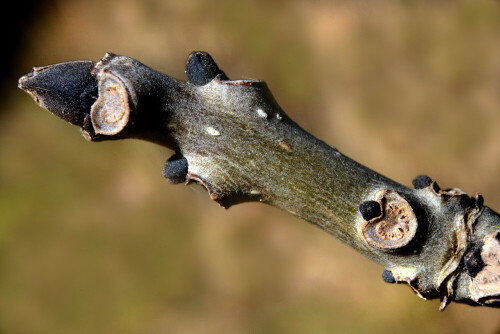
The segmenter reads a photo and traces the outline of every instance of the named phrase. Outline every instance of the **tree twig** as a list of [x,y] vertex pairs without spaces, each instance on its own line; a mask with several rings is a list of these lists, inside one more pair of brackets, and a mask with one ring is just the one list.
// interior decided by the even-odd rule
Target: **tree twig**
[[425,175],[415,178],[412,189],[395,182],[350,159],[302,129],[286,115],[276,102],[265,83],[257,80],[229,80],[207,53],[193,51],[186,64],[187,82],[175,79],[155,71],[129,57],[107,54],[99,62],[75,61],[37,68],[19,80],[19,87],[29,93],[39,105],[65,120],[80,127],[85,138],[91,141],[137,138],[160,144],[177,151],[165,164],[163,174],[170,183],[200,183],[206,188],[211,198],[225,208],[237,203],[258,201],[278,207],[320,227],[386,268],[381,277],[388,283],[407,283],[421,298],[441,298],[441,310],[451,301],[487,306],[500,307],[500,216],[485,205],[479,193],[471,197],[458,189],[440,189],[435,181]]

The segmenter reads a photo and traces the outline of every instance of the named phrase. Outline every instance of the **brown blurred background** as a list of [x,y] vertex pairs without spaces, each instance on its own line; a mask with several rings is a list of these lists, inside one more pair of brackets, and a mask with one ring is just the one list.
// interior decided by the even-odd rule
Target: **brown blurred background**
[[132,57],[176,78],[184,78],[184,61],[191,50],[207,50],[231,78],[264,78],[286,112],[307,130],[362,163],[408,186],[415,175],[425,173],[438,180],[442,187],[458,187],[471,194],[478,190],[493,209],[500,209],[499,175],[500,155],[500,3],[496,1],[363,1],[207,1],[57,0],[28,4],[18,1],[18,11],[4,14],[18,19],[3,29],[12,39],[3,43],[11,62],[4,66],[0,122],[0,333],[388,333],[500,333],[500,311],[452,304],[444,313],[438,312],[439,301],[420,301],[407,286],[385,285],[379,275],[383,270],[322,231],[287,214],[260,204],[243,204],[226,211],[211,201],[201,186],[170,186],[161,176],[162,165],[172,152],[152,144],[135,141],[89,144],[79,134],[78,129],[59,120],[37,106],[29,96],[16,88],[17,78],[37,66],[77,59],[99,60],[107,51]]

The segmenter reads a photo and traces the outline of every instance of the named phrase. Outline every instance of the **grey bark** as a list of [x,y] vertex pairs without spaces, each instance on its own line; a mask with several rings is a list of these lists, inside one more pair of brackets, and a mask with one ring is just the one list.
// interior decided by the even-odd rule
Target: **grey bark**
[[164,166],[164,175],[170,183],[200,183],[206,188],[211,198],[225,208],[237,203],[258,201],[278,207],[322,228],[369,258],[384,266],[383,279],[387,282],[407,283],[423,299],[441,298],[441,310],[451,301],[485,306],[500,307],[500,216],[484,205],[481,195],[469,196],[458,189],[440,189],[435,181],[425,176],[419,176],[413,181],[414,188],[408,188],[361,165],[305,131],[289,118],[279,106],[264,82],[255,80],[229,80],[207,53],[195,52],[189,56],[186,66],[187,82],[175,79],[155,71],[129,57],[106,54],[100,62],[76,61],[37,68],[19,80],[19,87],[29,93],[39,105],[65,120],[80,127],[85,138],[91,141],[137,138],[159,143],[177,152]]

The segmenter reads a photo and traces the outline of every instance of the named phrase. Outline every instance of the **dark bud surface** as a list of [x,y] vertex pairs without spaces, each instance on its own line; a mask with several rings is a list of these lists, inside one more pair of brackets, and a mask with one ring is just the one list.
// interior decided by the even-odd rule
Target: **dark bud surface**
[[364,220],[368,221],[374,218],[380,217],[382,213],[381,214],[381,209],[380,204],[376,201],[366,201],[362,203],[361,203],[359,207],[359,210]]
[[186,182],[186,178],[188,170],[188,163],[186,158],[180,153],[175,153],[165,164],[163,170],[163,175],[167,181],[171,184],[176,184]]
[[97,81],[91,74],[94,64],[92,61],[74,61],[59,64],[33,68],[32,72],[20,78],[18,86],[23,90],[29,93],[39,105],[59,117],[77,126],[82,126],[86,114],[90,113],[90,108],[97,93]]
[[430,186],[432,184],[433,180],[429,177],[425,175],[418,175],[412,182],[412,183],[415,189],[423,189]]
[[195,85],[204,85],[208,83],[214,79],[217,75],[221,73],[217,65],[213,59],[208,53],[196,51],[190,54],[188,58],[186,63],[186,67],[185,71],[189,82]]
[[396,283],[396,281],[391,271],[389,270],[384,270],[382,273],[382,279],[387,283]]

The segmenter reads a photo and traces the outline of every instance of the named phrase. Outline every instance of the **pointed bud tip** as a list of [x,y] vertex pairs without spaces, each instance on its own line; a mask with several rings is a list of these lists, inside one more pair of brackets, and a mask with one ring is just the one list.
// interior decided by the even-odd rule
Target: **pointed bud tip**
[[97,80],[92,76],[91,71],[94,65],[93,61],[73,61],[40,67],[34,67],[31,72],[21,77],[18,82],[18,87],[32,96],[37,104],[59,117],[75,125],[82,126],[85,114],[90,112],[87,103],[82,103],[82,95],[97,90]]

